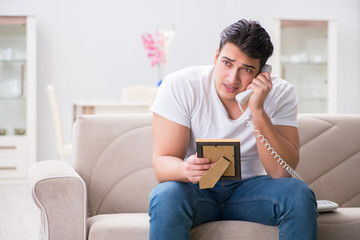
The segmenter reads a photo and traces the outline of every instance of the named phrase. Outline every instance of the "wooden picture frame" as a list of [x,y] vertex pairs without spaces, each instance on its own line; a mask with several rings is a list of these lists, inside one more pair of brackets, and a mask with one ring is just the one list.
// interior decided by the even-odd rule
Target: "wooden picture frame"
[[198,158],[207,158],[211,160],[209,161],[215,162],[223,157],[230,161],[230,164],[220,179],[221,180],[241,180],[241,166],[240,143],[240,139],[196,139],[197,154]]

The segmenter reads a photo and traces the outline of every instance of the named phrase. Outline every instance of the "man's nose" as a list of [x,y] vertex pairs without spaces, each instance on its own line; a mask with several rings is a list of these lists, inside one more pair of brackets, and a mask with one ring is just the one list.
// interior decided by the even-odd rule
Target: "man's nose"
[[230,74],[230,78],[229,79],[230,83],[234,83],[235,84],[239,82],[240,82],[240,69],[233,69]]

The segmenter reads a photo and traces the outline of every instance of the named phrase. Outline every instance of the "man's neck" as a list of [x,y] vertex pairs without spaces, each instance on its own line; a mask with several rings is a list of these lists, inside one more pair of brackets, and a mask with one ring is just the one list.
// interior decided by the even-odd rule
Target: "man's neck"
[[[239,106],[235,99],[234,101],[222,102],[228,115],[230,119],[235,120],[239,118],[243,114],[239,107]],[[242,106],[242,107],[244,111],[245,111],[247,107],[247,103]]]

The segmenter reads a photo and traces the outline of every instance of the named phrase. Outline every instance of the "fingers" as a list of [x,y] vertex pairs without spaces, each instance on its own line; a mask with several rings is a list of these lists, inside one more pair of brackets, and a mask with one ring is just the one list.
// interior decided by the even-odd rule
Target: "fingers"
[[212,162],[209,159],[205,158],[199,158],[195,155],[190,156],[187,160],[187,162],[193,165],[204,165],[209,164]]
[[199,182],[200,178],[214,165],[209,159],[205,158],[198,158],[194,155],[191,155],[186,161],[185,169],[186,175],[190,182],[195,183],[195,184]]
[[272,87],[272,83],[270,75],[268,72],[261,72],[257,77],[253,79],[252,83],[248,86],[253,90],[253,93],[249,100],[249,106],[252,111],[263,109],[263,107],[265,100],[269,93]]
[[272,83],[271,78],[268,72],[262,72],[264,73],[260,73],[257,77],[253,79],[252,84],[255,85],[254,87],[253,85],[254,89],[256,85],[258,87],[259,87],[265,90],[273,88],[272,87]]
[[271,78],[268,72],[265,72],[261,73],[255,78],[253,80],[249,86],[251,86],[250,87],[256,95],[263,95],[266,97],[267,95],[270,91],[272,87],[272,83]]
[[192,177],[188,177],[189,181],[195,184],[199,183],[201,176],[196,176]]

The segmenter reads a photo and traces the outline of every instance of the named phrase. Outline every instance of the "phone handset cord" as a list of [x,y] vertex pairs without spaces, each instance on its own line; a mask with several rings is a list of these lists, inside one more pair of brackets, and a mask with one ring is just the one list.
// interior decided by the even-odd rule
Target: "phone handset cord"
[[[303,181],[303,180],[299,174],[287,164],[285,160],[282,159],[282,158],[270,144],[266,138],[261,134],[259,130],[256,129],[251,120],[247,119],[246,122],[247,122],[247,126],[252,128],[256,137],[257,138],[261,138],[261,143],[264,143],[265,148],[269,151],[274,158],[292,177]],[[243,114],[245,113],[239,103],[239,106]]]

